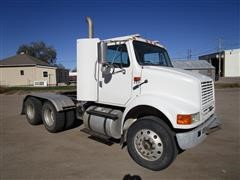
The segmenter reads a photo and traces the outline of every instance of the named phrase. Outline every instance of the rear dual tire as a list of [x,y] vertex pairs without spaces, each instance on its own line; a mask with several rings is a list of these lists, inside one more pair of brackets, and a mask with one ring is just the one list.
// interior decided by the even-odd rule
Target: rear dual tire
[[25,102],[25,111],[26,117],[28,121],[31,125],[37,125],[43,123],[45,127],[49,132],[54,133],[68,129],[72,128],[75,122],[75,112],[72,110],[64,112],[58,112],[55,107],[51,102],[47,101],[46,100],[43,104],[39,99],[33,97],[29,97]]
[[41,101],[33,97],[29,97],[25,102],[25,111],[26,117],[28,121],[31,125],[38,125],[42,123],[41,113],[42,109],[42,105]]
[[45,102],[42,108],[42,117],[43,123],[45,127],[49,132],[54,133],[64,130],[65,120],[64,112],[57,112],[55,107],[49,102]]

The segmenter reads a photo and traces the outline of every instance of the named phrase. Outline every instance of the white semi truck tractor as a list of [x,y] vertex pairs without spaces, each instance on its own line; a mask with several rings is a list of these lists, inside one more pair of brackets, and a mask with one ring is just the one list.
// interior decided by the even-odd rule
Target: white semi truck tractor
[[110,138],[119,140],[121,146],[126,145],[130,155],[135,162],[144,167],[155,171],[164,169],[170,165],[174,160],[179,152],[194,147],[200,143],[212,132],[219,128],[220,123],[215,114],[215,100],[213,80],[206,76],[200,74],[174,68],[171,63],[167,50],[158,41],[151,41],[143,38],[138,34],[104,40],[93,37],[93,25],[91,19],[87,17],[89,29],[89,37],[84,39],[77,39],[77,92],[76,96],[71,96],[47,93],[31,94],[27,95],[24,99],[22,113],[25,114],[30,124],[36,125],[42,123],[48,131],[53,133],[61,131],[70,127],[76,119],[81,119],[85,127],[89,132],[93,132],[95,136]]

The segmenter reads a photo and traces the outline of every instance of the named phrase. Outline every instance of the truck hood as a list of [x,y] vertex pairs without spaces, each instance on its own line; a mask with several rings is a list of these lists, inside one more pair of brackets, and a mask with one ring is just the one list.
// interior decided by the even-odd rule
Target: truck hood
[[201,82],[212,81],[212,79],[208,77],[201,74],[183,70],[170,67],[162,67],[148,66],[144,66],[142,70],[142,81],[146,80],[149,81],[141,86],[141,93],[142,95],[146,94],[161,97],[161,99],[165,98],[178,100],[183,104],[187,104],[194,107],[199,110],[201,105]]
[[196,79],[194,80],[202,82],[207,81],[211,81],[212,79],[210,77],[203,75],[199,73],[194,72],[181,69],[169,67],[153,66],[144,66],[143,70],[144,68],[147,71],[161,71],[167,73],[176,74],[174,75],[181,76],[187,78]]

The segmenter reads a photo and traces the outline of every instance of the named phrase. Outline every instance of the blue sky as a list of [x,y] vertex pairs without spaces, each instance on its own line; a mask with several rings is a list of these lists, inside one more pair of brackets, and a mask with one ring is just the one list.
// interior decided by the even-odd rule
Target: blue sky
[[187,58],[187,49],[191,49],[193,58],[196,59],[200,54],[216,51],[218,47],[218,39],[222,38],[222,45],[224,49],[236,48],[240,47],[240,17],[240,0],[201,0],[197,1],[191,0],[170,0],[166,1],[156,0],[101,0],[97,1],[91,0],[70,0],[66,1],[60,0],[41,0],[24,0],[4,1],[0,0],[0,59],[15,55],[17,49],[20,44],[27,43],[34,41],[43,41],[48,45],[52,45],[57,51],[57,62],[62,64],[71,69],[75,67],[76,61],[76,39],[87,37],[87,27],[85,20],[85,16],[91,16],[94,22],[95,36],[101,39],[112,38],[110,37],[139,33],[144,37],[154,40],[159,40],[168,50],[171,58]]

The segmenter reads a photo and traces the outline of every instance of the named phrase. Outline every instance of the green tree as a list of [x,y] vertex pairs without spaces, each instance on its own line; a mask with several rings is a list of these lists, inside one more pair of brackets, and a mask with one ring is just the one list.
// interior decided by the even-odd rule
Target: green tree
[[20,54],[24,52],[24,54],[27,54],[41,60],[46,62],[50,64],[52,64],[56,63],[56,58],[57,54],[55,49],[51,46],[47,46],[44,42],[40,41],[36,42],[33,42],[29,44],[24,44],[20,45],[17,51],[17,54]]

